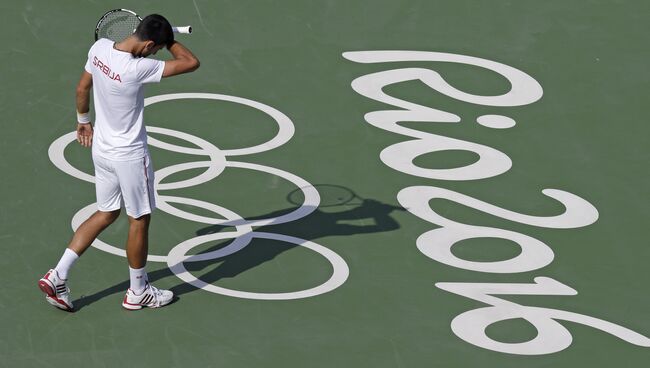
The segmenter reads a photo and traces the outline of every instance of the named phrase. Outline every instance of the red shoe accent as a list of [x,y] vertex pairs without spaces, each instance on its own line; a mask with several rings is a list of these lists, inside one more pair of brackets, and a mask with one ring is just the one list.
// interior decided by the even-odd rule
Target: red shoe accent
[[44,278],[38,281],[38,285],[41,290],[42,291],[47,295],[50,297],[54,297],[56,294],[55,290],[53,288],[48,280],[46,280],[47,274]]

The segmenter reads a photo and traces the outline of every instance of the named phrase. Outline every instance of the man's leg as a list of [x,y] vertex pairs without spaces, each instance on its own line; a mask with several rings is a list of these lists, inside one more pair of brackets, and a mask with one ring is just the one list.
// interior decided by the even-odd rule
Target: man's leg
[[137,218],[129,216],[129,231],[127,241],[127,256],[129,265],[130,283],[130,287],[125,296],[122,305],[125,309],[136,310],[145,307],[156,308],[169,304],[173,298],[173,292],[166,290],[158,289],[148,283],[147,276],[145,269],[148,252],[148,232],[150,221],[150,213]]
[[60,278],[67,281],[69,271],[76,261],[86,250],[102,231],[115,221],[119,217],[120,209],[108,212],[97,211],[89,218],[81,224],[75,233],[66,250],[55,268]]
[[174,299],[171,291],[159,289],[148,283],[145,267],[148,253],[148,234],[151,216],[151,212],[155,209],[154,173],[150,163],[150,159],[148,155],[140,159],[119,163],[117,171],[119,176],[127,214],[129,218],[129,228],[126,251],[129,265],[130,286],[121,305],[128,310],[137,310],[144,307],[157,308],[168,304]]
[[148,252],[148,230],[151,216],[148,214],[137,218],[129,217],[129,229],[127,241],[127,256],[129,265],[130,281],[130,287],[137,295],[142,293],[146,285],[147,278],[145,269]]
[[127,241],[127,255],[129,266],[135,269],[137,269],[145,267],[148,253],[148,232],[151,215],[147,214],[136,219],[130,216],[128,217],[129,221],[129,229]]
[[60,260],[55,268],[49,271],[39,280],[38,285],[41,290],[46,294],[46,299],[49,303],[58,308],[70,311],[73,309],[68,288],[66,282],[69,270],[79,258],[103,230],[115,221],[119,217],[120,209],[107,212],[97,211],[78,228]]

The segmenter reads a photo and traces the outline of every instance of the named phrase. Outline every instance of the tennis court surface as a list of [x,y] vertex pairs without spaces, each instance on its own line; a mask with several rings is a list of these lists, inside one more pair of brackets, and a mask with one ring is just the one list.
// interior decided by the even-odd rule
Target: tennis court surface
[[[639,1],[299,1],[33,1],[4,2],[2,42],[2,134],[0,138],[0,267],[4,289],[0,296],[0,367],[493,367],[646,367],[650,358],[649,280],[650,158],[648,43],[650,3]],[[124,215],[86,252],[69,274],[75,313],[67,313],[48,306],[35,282],[59,259],[77,225],[96,208],[90,151],[74,143],[75,116],[74,93],[99,16],[116,7],[167,16],[174,25],[193,25],[193,34],[176,36],[202,60],[199,71],[147,86],[145,116],[156,175],[158,208],[152,218],[148,277],[159,287],[173,290],[179,299],[165,308],[128,312],[120,306],[129,282],[124,249],[128,224]]]

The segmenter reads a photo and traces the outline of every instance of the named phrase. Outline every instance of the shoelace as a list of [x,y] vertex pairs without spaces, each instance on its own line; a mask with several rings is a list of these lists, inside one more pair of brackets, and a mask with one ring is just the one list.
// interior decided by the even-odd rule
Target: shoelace
[[157,288],[151,285],[150,286],[151,290],[154,295],[158,295],[157,296],[162,294],[162,292]]
[[153,304],[157,305],[159,297],[162,295],[162,292],[157,288],[152,285],[149,285],[153,298],[150,302],[149,304]]

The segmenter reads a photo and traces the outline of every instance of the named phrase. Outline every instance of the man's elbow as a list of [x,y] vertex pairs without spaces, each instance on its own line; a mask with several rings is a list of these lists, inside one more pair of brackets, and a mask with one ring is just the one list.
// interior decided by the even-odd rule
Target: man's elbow
[[194,58],[190,67],[190,72],[192,72],[196,70],[200,67],[200,61],[198,59]]

